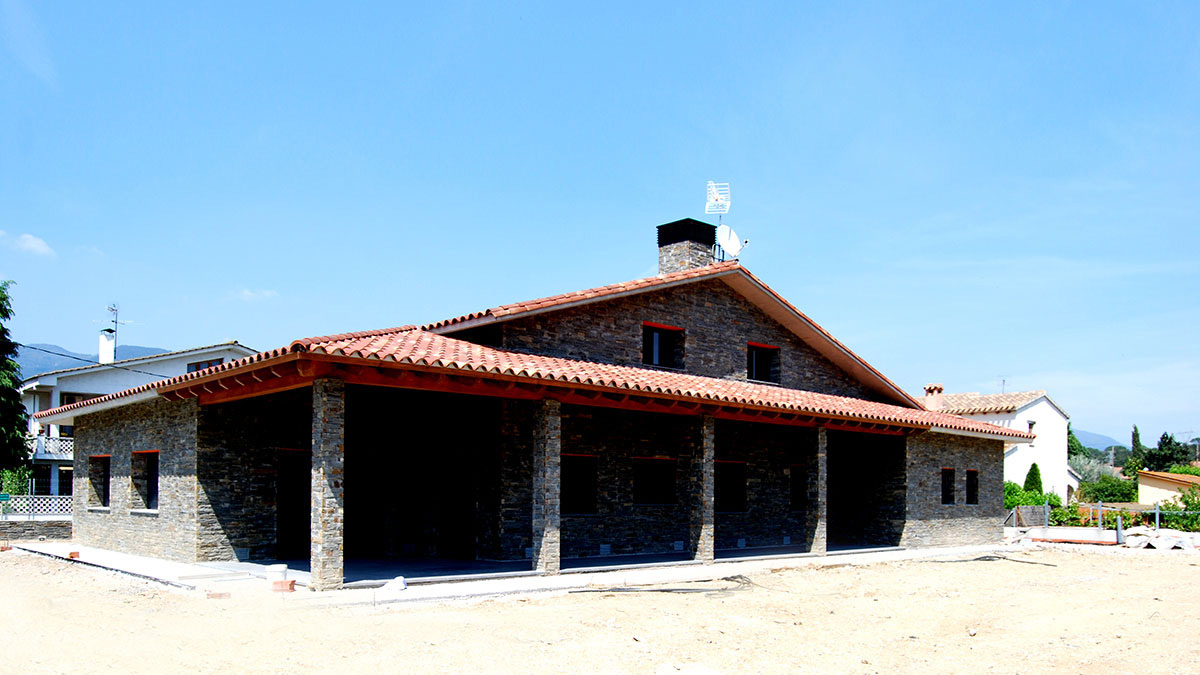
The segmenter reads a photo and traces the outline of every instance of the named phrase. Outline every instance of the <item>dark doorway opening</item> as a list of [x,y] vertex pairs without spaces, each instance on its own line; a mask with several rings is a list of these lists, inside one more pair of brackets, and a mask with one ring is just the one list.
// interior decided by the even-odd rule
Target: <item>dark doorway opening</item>
[[498,399],[393,389],[350,386],[347,390],[345,480],[345,554],[347,559],[392,558],[474,560],[484,557],[478,544],[489,524],[489,506],[496,501],[500,484],[498,434],[500,404]]
[[311,451],[307,450],[282,448],[277,451],[277,528],[276,532],[277,556],[281,559],[305,559],[309,557],[310,547],[311,501]]
[[905,454],[905,437],[901,436],[837,431],[828,431],[827,436],[827,546],[830,550],[898,546],[904,529],[906,514],[907,488]]

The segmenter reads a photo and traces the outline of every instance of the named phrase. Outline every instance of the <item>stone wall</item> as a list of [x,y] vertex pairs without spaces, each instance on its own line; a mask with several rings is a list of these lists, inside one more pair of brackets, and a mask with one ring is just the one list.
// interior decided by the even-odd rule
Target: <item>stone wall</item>
[[[693,283],[502,322],[501,346],[507,349],[607,363],[642,367],[643,321],[647,321],[685,328],[684,371],[695,375],[742,380],[747,379],[747,341],[780,346],[781,385],[785,387],[879,401],[878,397],[718,279]],[[469,339],[473,334],[464,332],[450,335]]]
[[13,542],[27,540],[31,541],[43,538],[50,540],[64,540],[72,538],[72,522],[68,520],[0,520],[0,542]]
[[[196,438],[198,406],[194,399],[176,402],[152,400],[81,416],[75,422],[74,499],[74,540],[81,544],[123,552],[181,561],[196,561],[197,496],[196,475]],[[155,510],[135,509],[137,499],[131,477],[131,453],[140,450],[159,450],[159,508]],[[89,455],[110,454],[110,505],[104,508],[89,503]]]
[[[907,438],[907,466],[908,482],[907,519],[900,544],[906,547],[987,544],[999,543],[1003,537],[1003,442],[932,432],[927,432]],[[942,467],[955,469],[955,505],[942,505],[941,472]],[[966,470],[979,471],[979,505],[966,505]]]
[[[804,546],[811,545],[812,528],[808,526],[809,514],[817,505],[808,503],[808,478],[810,472],[816,471],[817,429],[810,428],[718,420],[716,426],[716,461],[744,462],[746,477],[746,510],[742,512],[715,512],[715,541],[717,550],[738,548],[739,541],[747,548],[785,545]],[[792,502],[792,480],[799,481],[800,492],[805,496],[794,510]]]
[[[692,475],[697,473],[695,464],[701,458],[701,417],[623,411],[610,409],[562,406],[562,454],[596,455],[597,473],[597,514],[562,514],[561,519],[562,558],[597,556],[602,554],[601,545],[606,545],[612,555],[673,552],[677,541],[686,547],[692,536],[690,521],[694,497],[691,493]],[[634,457],[666,457],[675,460],[675,501],[671,504],[634,504]]]
[[304,448],[309,445],[311,394],[307,389],[203,407],[199,413],[198,449],[197,454],[198,502],[197,560],[261,559],[274,557],[276,541],[279,447]]

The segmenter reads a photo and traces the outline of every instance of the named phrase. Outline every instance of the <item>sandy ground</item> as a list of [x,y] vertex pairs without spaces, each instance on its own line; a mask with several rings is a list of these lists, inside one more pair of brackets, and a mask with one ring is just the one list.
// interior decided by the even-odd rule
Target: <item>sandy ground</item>
[[343,607],[317,606],[309,593],[271,594],[258,582],[230,586],[231,597],[217,600],[113,573],[15,551],[0,553],[0,661],[9,672],[418,672],[825,672],[848,673],[939,672],[1130,672],[1200,672],[1200,555],[1181,552],[1131,551],[1092,547],[1049,546],[998,555],[775,571],[747,578],[626,590],[615,589],[440,604]]

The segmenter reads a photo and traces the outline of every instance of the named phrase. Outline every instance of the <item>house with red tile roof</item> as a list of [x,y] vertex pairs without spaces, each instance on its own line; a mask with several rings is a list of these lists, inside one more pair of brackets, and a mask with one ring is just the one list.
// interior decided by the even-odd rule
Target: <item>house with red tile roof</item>
[[1004,480],[1023,484],[1032,464],[1038,464],[1044,492],[1058,494],[1066,503],[1072,499],[1079,484],[1078,476],[1069,468],[1067,439],[1069,416],[1044,390],[983,394],[975,392],[968,393],[946,394],[941,384],[926,385],[926,393],[923,402],[928,409],[951,414],[1011,429],[1026,430],[1036,434],[1036,440],[1026,443],[1008,443],[1005,449]]
[[[701,562],[758,555],[821,554],[840,549],[999,542],[1001,537],[1003,456],[1005,443],[1028,443],[1036,434],[927,409],[736,261],[715,261],[713,225],[687,219],[658,227],[659,273],[653,277],[497,307],[440,322],[309,338],[211,368],[37,413],[40,420],[76,428],[75,538],[84,544],[184,561],[283,560],[306,570],[311,589],[334,589],[369,577],[527,570],[551,575],[569,569],[660,562]],[[156,509],[144,498],[157,485]]]

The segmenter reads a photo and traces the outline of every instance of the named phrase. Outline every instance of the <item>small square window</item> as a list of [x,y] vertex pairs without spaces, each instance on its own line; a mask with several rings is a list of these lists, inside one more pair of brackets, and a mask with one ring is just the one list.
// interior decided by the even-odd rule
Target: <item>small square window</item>
[[943,468],[941,471],[941,488],[942,496],[941,503],[944,505],[951,505],[955,504],[955,470],[952,468]]
[[131,508],[145,510],[158,510],[159,456],[158,451],[136,451],[131,454],[131,481],[132,485],[131,502]]
[[714,509],[718,512],[746,512],[747,506],[746,462],[738,461],[716,461],[714,469]]
[[634,503],[638,505],[667,505],[676,503],[676,463],[674,459],[666,458],[633,458]]
[[88,458],[88,469],[89,487],[88,502],[89,506],[110,507],[110,455],[95,455]]
[[560,499],[562,514],[597,514],[597,457],[590,455],[572,455],[564,454],[561,458],[561,492]]
[[966,504],[977,505],[979,502],[978,491],[979,487],[978,470],[966,470]]
[[747,342],[747,377],[751,380],[776,383],[780,383],[780,348],[769,345],[752,342]]
[[684,341],[685,333],[682,328],[647,322],[643,323],[643,364],[678,369],[684,368]]

